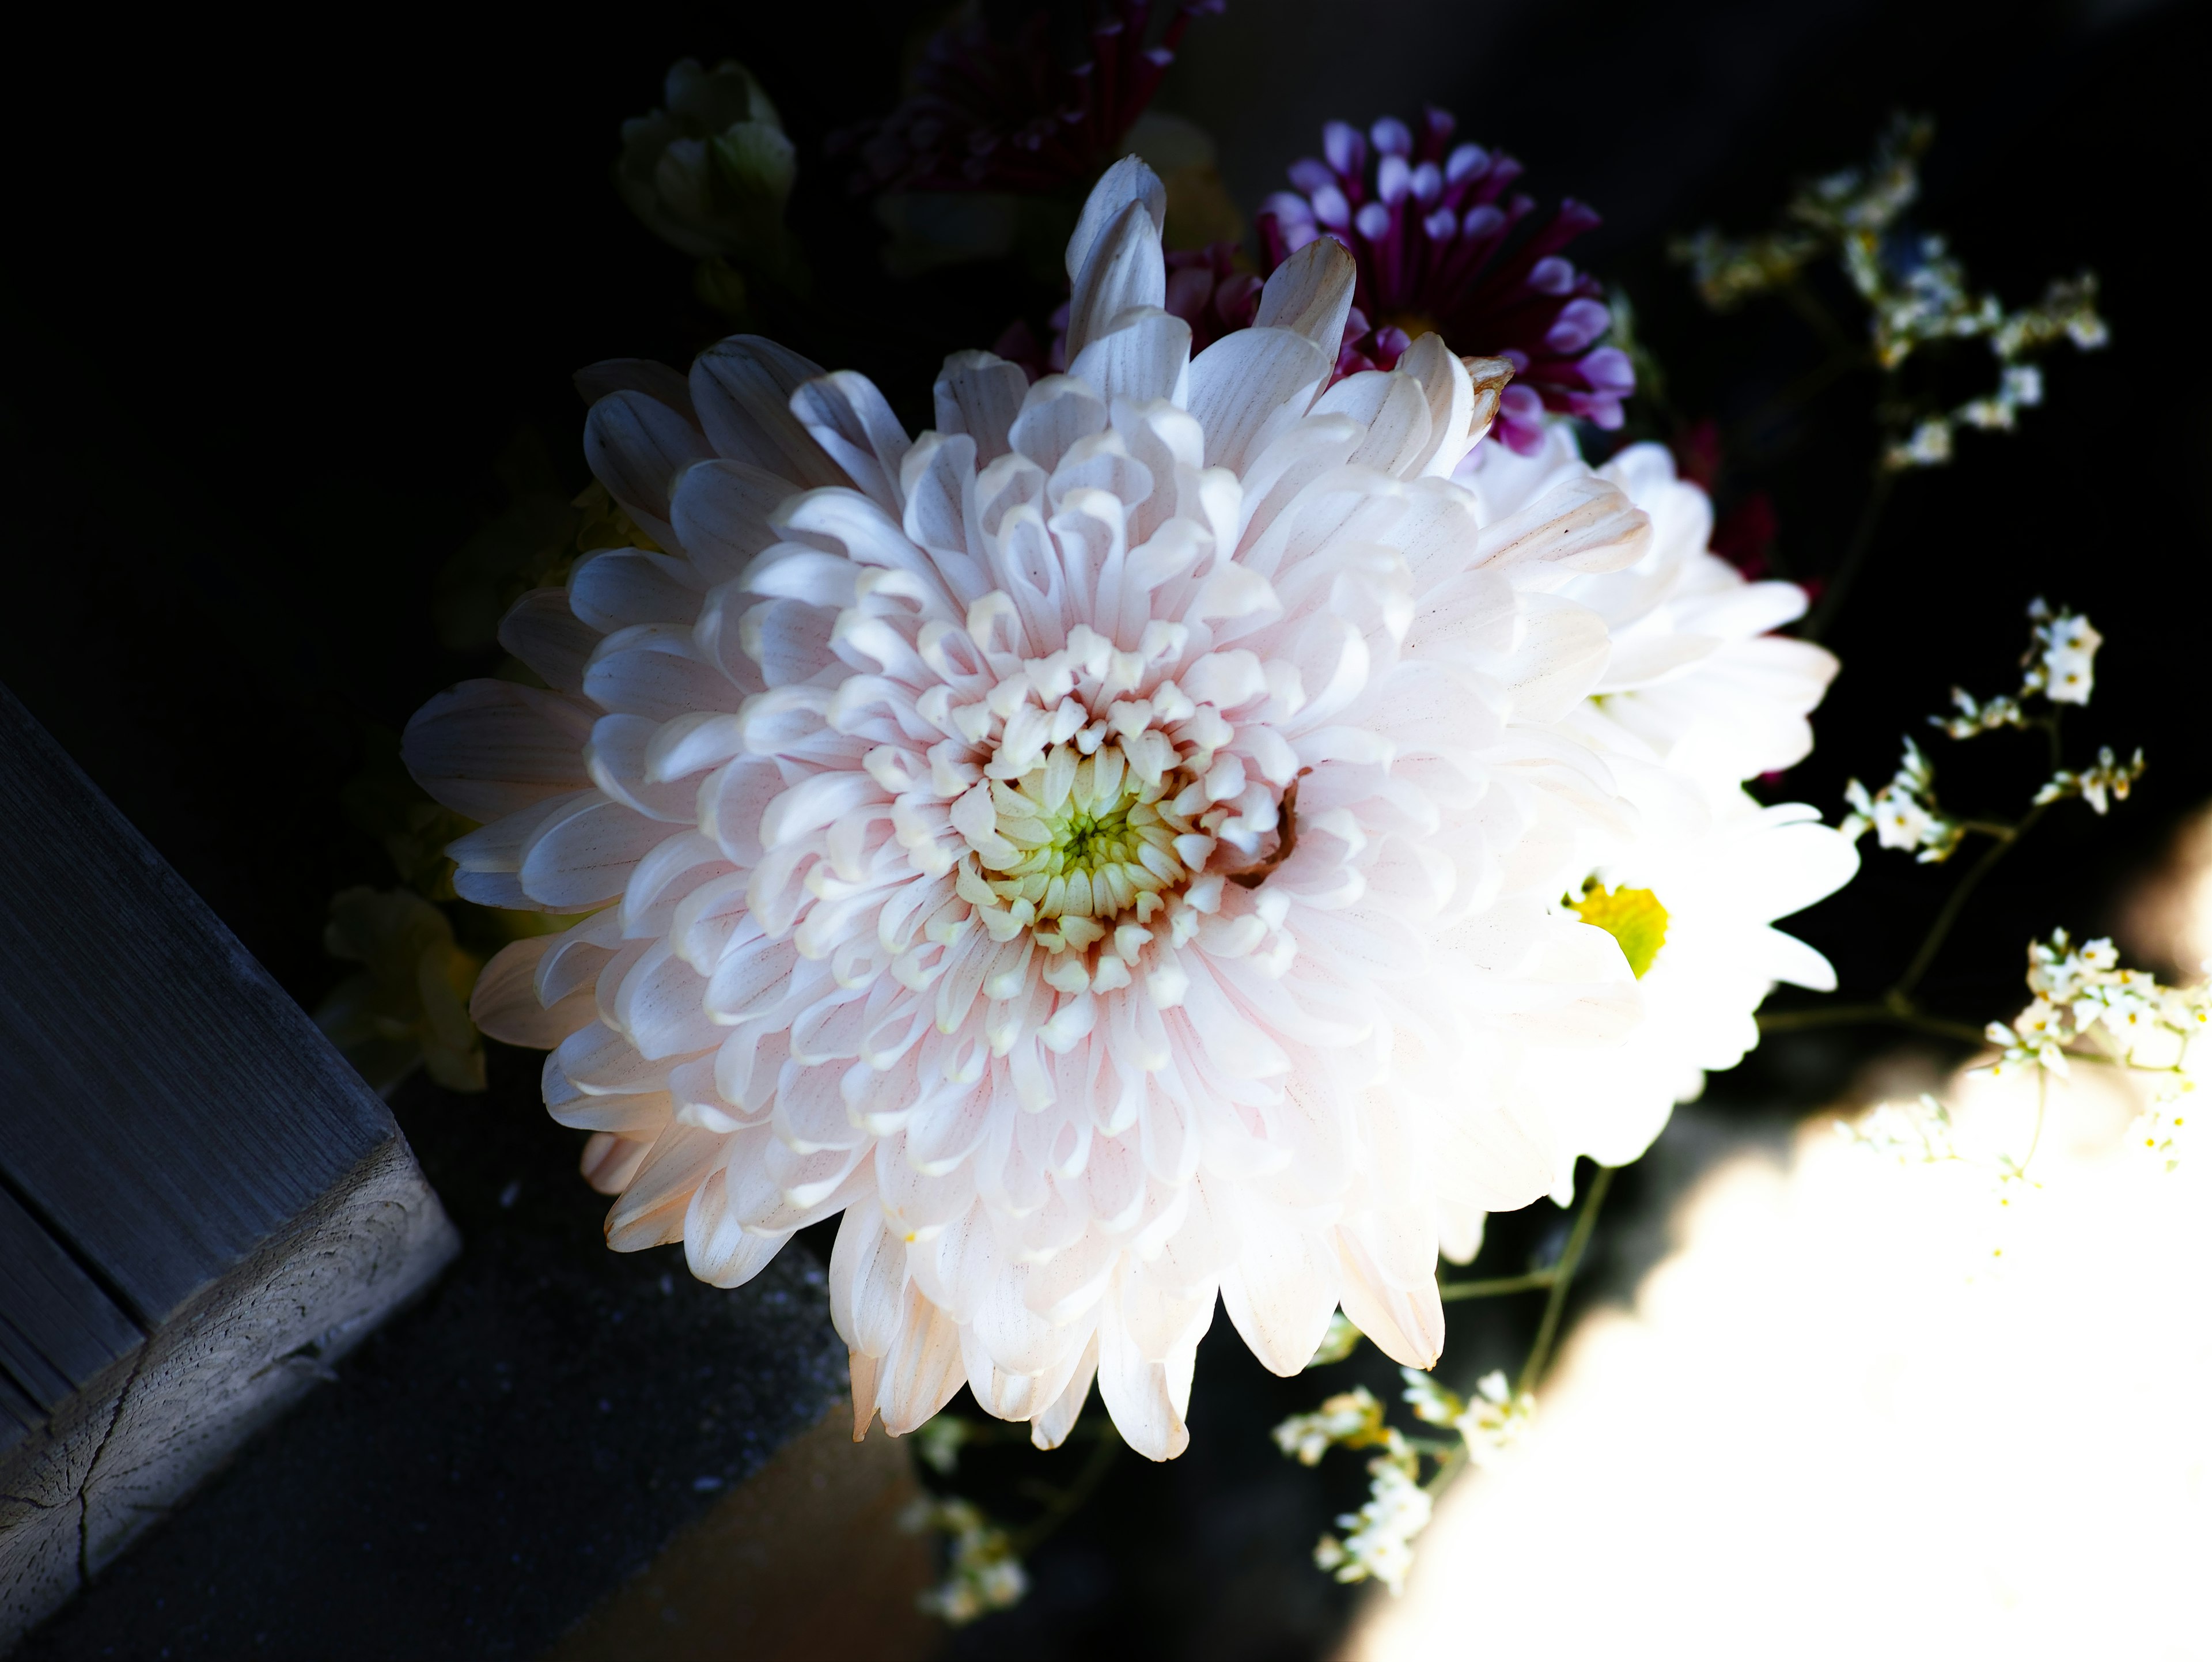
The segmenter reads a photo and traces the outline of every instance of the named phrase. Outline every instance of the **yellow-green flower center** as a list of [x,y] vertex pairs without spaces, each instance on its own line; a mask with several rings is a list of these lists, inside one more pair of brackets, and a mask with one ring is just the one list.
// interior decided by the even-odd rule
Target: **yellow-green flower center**
[[983,879],[992,892],[1011,908],[1027,902],[1030,919],[1078,947],[1106,934],[1112,921],[1129,913],[1145,924],[1164,905],[1164,892],[1180,886],[1191,875],[1176,845],[1194,830],[1167,799],[1181,782],[1173,775],[1147,782],[1127,768],[1121,748],[1109,744],[1090,758],[1063,744],[1054,746],[1042,764],[1013,782],[994,781],[991,787],[998,835],[1006,848],[982,856]]
[[1607,931],[1619,942],[1633,976],[1640,979],[1649,971],[1665,942],[1669,916],[1653,892],[1643,889],[1605,887],[1593,880],[1586,883],[1580,897],[1569,898],[1568,906],[1586,923]]

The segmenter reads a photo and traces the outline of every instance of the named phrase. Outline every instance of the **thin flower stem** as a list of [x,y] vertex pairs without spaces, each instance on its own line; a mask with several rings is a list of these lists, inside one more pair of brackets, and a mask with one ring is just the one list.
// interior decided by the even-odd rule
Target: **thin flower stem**
[[1923,1014],[1907,999],[1896,1005],[1864,1004],[1823,1007],[1782,1012],[1761,1013],[1757,1019],[1761,1033],[1860,1025],[1889,1025],[1978,1046],[1985,1042],[1982,1033],[1968,1026]]
[[1441,1495],[1468,1463],[1467,1447],[1463,1439],[1439,1458],[1437,1469],[1421,1487],[1432,1498]]
[[1438,1291],[1442,1301],[1495,1297],[1553,1287],[1559,1276],[1558,1268],[1535,1270],[1517,1276],[1462,1282],[1440,1282]]
[[1012,1537],[1012,1550],[1017,1556],[1026,1557],[1060,1527],[1094,1494],[1122,1446],[1118,1436],[1099,1436],[1087,1461],[1072,1482],[1057,1493],[1042,1511]]
[[1558,1265],[1534,1342],[1515,1385],[1515,1396],[1531,1390],[1541,1378],[1557,1337],[1566,1296],[1613,1178],[1613,1168],[1600,1165],[1596,1170]]
[[2008,836],[1996,839],[1948,896],[1910,964],[1886,995],[1885,1002],[1894,1008],[1909,1008],[1910,995],[1933,963],[1969,898],[1996,864],[2026,835],[2050,805],[2033,807]]
[[1832,352],[1818,365],[1793,381],[1746,418],[1731,425],[1729,435],[1732,446],[1740,447],[1759,434],[1772,423],[1805,404],[1845,375],[1870,368],[1874,361],[1864,347],[1846,347]]
[[1799,632],[1800,638],[1818,642],[1826,634],[1869,551],[1898,475],[1887,468],[1876,473],[1865,505],[1851,538],[1820,600]]

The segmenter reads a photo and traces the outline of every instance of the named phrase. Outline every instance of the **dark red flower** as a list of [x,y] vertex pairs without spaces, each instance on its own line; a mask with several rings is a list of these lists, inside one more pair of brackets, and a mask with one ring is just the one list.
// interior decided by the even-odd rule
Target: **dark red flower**
[[967,21],[932,37],[915,76],[916,92],[884,117],[835,136],[832,150],[856,152],[861,165],[854,188],[862,192],[990,191],[1047,193],[1086,184],[1116,156],[1121,143],[1149,104],[1187,28],[1197,15],[1221,11],[1224,0],[1186,0],[1170,18],[1157,44],[1146,45],[1152,9],[1151,0],[1108,0],[1105,15],[1091,32],[1092,58],[1070,70],[1054,61],[1044,12],[1034,15],[1013,42],[994,39],[979,19]]

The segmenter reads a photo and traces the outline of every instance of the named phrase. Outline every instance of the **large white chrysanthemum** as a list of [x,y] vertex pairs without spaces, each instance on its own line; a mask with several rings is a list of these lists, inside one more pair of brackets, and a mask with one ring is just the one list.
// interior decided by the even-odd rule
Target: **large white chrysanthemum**
[[[1612,573],[1577,576],[1560,588],[1604,617],[1614,645],[1604,677],[1560,725],[1602,759],[1631,813],[1591,831],[1583,872],[1556,904],[1613,934],[1639,984],[1642,1011],[1620,1044],[1527,1046],[1514,1081],[1490,1087],[1550,1140],[1528,1153],[1549,1162],[1548,1188],[1564,1197],[1578,1155],[1617,1166],[1641,1155],[1678,1104],[1700,1093],[1706,1072],[1734,1066],[1758,1040],[1753,1012],[1778,981],[1831,990],[1834,974],[1820,953],[1771,925],[1842,887],[1858,867],[1855,846],[1802,803],[1762,807],[1741,789],[1745,780],[1801,761],[1812,745],[1808,720],[1837,669],[1823,648],[1769,632],[1803,613],[1805,592],[1789,582],[1752,582],[1707,550],[1712,513],[1704,491],[1676,478],[1670,458],[1658,445],[1633,445],[1595,471],[1583,462],[1564,423],[1529,457],[1486,444],[1461,471],[1487,517],[1515,512],[1580,478],[1614,482],[1650,517],[1654,534],[1643,558]],[[1480,1218],[1446,1209],[1443,1245],[1453,1257],[1468,1257],[1480,1243]]]
[[1582,472],[1498,514],[1449,477],[1495,411],[1496,390],[1429,337],[1395,370],[1324,386],[1352,295],[1351,260],[1324,239],[1275,273],[1253,326],[1190,358],[1188,326],[1165,312],[1160,185],[1133,160],[1102,181],[1070,246],[1072,374],[1037,382],[983,353],[951,358],[936,389],[936,430],[909,441],[872,385],[741,337],[677,372],[634,362],[589,371],[588,459],[658,550],[609,550],[514,609],[501,637],[552,690],[474,681],[432,702],[409,728],[407,760],[426,788],[485,825],[453,846],[463,893],[493,904],[595,913],[566,932],[513,946],[487,969],[475,1008],[493,1035],[550,1045],[544,1096],[556,1120],[599,1132],[586,1156],[618,1250],[682,1241],[696,1274],[725,1286],[755,1275],[795,1230],[842,1212],[830,1280],[860,1422],[914,1428],[968,1382],[984,1407],[1057,1443],[1096,1381],[1120,1431],[1154,1458],[1180,1451],[1194,1350],[1218,1297],[1254,1352],[1279,1373],[1304,1365],[1338,1305],[1394,1357],[1426,1366],[1443,1336],[1434,1276],[1440,1215],[1530,1201],[1526,1124],[1478,1087],[1530,1044],[1617,1038],[1636,1018],[1638,989],[1613,938],[1558,907],[1599,831],[1626,824],[1607,769],[1564,725],[1607,669],[1605,622],[1563,588],[1644,557],[1650,526],[1616,484]]

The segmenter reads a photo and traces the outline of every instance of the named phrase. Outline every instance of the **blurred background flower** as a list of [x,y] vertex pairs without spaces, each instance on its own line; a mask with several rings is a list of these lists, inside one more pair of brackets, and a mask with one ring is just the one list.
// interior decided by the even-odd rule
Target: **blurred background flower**
[[734,317],[745,314],[748,277],[795,289],[805,286],[805,263],[783,219],[798,170],[797,153],[767,92],[742,64],[726,59],[708,71],[695,59],[684,58],[667,70],[664,106],[622,124],[623,149],[615,175],[623,199],[646,226],[666,242],[702,261],[696,283],[702,300]]

